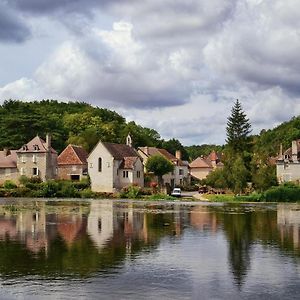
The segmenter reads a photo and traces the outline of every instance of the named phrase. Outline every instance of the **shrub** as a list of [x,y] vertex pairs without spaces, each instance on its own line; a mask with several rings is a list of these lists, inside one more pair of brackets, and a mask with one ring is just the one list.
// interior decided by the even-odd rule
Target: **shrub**
[[133,185],[122,189],[120,193],[120,197],[123,198],[137,199],[140,194],[140,190],[142,189],[138,186]]
[[76,188],[78,190],[82,190],[86,189],[90,187],[90,184],[88,180],[82,180],[80,181],[74,182],[72,183],[75,189]]
[[10,191],[10,196],[13,197],[30,197],[32,196],[31,191],[29,188],[24,187],[21,187],[13,189]]
[[19,183],[24,186],[29,182],[29,178],[27,176],[23,175],[19,177]]
[[10,180],[6,180],[3,185],[4,188],[7,189],[13,189],[17,187],[17,186],[14,182]]
[[29,179],[28,177],[28,182],[36,184],[42,183],[42,181],[40,177],[30,177]]
[[59,189],[59,184],[53,180],[51,180],[42,184],[40,192],[41,197],[56,197]]
[[300,201],[300,187],[290,183],[271,188],[264,193],[265,201],[270,202],[293,202]]
[[86,188],[88,189],[81,190],[80,193],[79,191],[81,198],[96,198],[97,196],[97,194],[93,192],[92,192],[90,188]]
[[56,196],[59,197],[67,197],[74,198],[79,196],[79,192],[75,189],[74,185],[70,182],[60,182],[62,183],[58,183],[58,189],[56,193]]

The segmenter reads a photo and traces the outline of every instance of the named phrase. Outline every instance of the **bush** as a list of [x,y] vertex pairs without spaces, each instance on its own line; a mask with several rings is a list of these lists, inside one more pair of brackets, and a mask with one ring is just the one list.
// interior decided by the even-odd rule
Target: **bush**
[[79,193],[77,189],[75,189],[74,185],[70,182],[60,182],[62,183],[58,183],[58,189],[56,193],[56,196],[59,197],[65,197],[74,198],[79,196]]
[[19,177],[19,183],[24,186],[29,182],[29,178],[27,176],[23,175]]
[[6,180],[3,185],[4,188],[7,189],[13,189],[17,187],[17,186],[14,182],[10,180]]
[[93,192],[92,192],[90,188],[86,188],[88,189],[81,190],[80,193],[79,191],[81,198],[96,198],[97,196],[97,194]]
[[10,196],[13,197],[30,197],[32,196],[31,191],[29,188],[24,187],[21,187],[13,189],[10,191]]
[[289,183],[287,184],[282,185],[275,187],[273,187],[266,191],[264,194],[265,201],[270,202],[293,202],[300,201],[300,187],[296,185]]
[[59,184],[53,180],[51,180],[42,184],[41,187],[40,193],[41,197],[56,197],[59,190]]
[[120,197],[123,198],[135,199],[139,197],[140,196],[140,192],[141,188],[138,186],[133,185],[122,189],[120,193]]
[[82,181],[72,182],[72,183],[75,189],[76,188],[78,190],[82,190],[86,189],[90,187],[90,184],[88,180],[80,180]]

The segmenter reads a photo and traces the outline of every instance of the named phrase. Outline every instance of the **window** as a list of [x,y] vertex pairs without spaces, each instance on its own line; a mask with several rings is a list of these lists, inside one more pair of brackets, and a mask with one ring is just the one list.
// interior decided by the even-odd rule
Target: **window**
[[21,162],[24,163],[26,162],[26,158],[25,155],[22,155],[21,158]]
[[128,178],[128,171],[123,171],[123,178]]
[[38,168],[34,167],[36,168],[33,168],[33,174],[32,172],[33,176],[37,176],[38,174]]
[[93,168],[93,163],[90,163],[89,167],[92,168]]
[[39,150],[39,146],[37,145],[35,145],[33,146],[34,150],[38,151]]
[[179,175],[183,175],[184,174],[183,169],[179,169]]
[[32,160],[34,164],[35,163],[37,162],[37,158],[36,154],[33,154]]
[[71,175],[70,177],[72,181],[79,181],[80,179],[80,175]]
[[20,174],[23,175],[25,175],[25,169],[22,167],[20,170]]
[[102,172],[102,158],[99,157],[98,160],[98,172]]
[[140,178],[141,176],[141,172],[139,171],[137,171],[137,178]]

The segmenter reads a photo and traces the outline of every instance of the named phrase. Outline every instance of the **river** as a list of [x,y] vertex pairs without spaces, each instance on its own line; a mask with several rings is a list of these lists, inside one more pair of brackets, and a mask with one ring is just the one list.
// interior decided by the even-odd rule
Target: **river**
[[204,204],[196,203],[101,200],[81,201],[69,200],[53,201],[0,199],[0,299],[211,299],[298,299],[300,294],[300,205],[294,204]]

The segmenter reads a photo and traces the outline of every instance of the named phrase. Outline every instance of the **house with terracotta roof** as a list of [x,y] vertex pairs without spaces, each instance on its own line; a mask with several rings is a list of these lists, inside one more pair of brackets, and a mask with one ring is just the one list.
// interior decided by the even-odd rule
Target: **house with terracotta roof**
[[45,141],[38,136],[37,136],[17,150],[9,150],[5,149],[2,151],[0,151],[0,182],[3,182],[7,180],[11,180],[17,182],[19,177],[23,175],[29,177],[39,177],[43,181],[56,178],[57,170],[57,153],[51,146],[51,138],[48,134]]
[[88,165],[88,171],[90,178],[92,191],[97,192],[106,192],[113,193],[133,184],[143,187],[144,185],[144,172],[141,158],[135,149],[131,145],[131,138],[127,136],[127,144],[122,144],[108,143],[100,141],[98,143],[89,155],[87,159]]
[[177,150],[175,156],[170,153],[164,149],[153,147],[139,147],[138,150],[139,155],[142,156],[144,167],[149,157],[156,155],[160,155],[170,161],[174,166],[174,171],[166,174],[163,177],[163,184],[169,184],[172,188],[176,186],[182,185],[189,184],[190,180],[188,162],[182,160],[181,155],[181,151]]
[[197,158],[189,164],[190,168],[190,174],[195,178],[201,180],[207,177],[208,174],[217,168],[222,168],[223,164],[220,159],[222,155],[215,153],[217,152],[213,151],[207,156],[202,156]]
[[295,182],[299,182],[300,180],[300,139],[292,141],[292,146],[284,151],[281,144],[280,148],[280,152],[276,160],[276,173],[278,182],[281,183],[291,181]]
[[57,173],[59,179],[70,180],[80,180],[87,177],[88,171],[87,160],[88,154],[82,147],[74,145],[69,144],[61,153],[57,158],[58,168],[58,175]]

